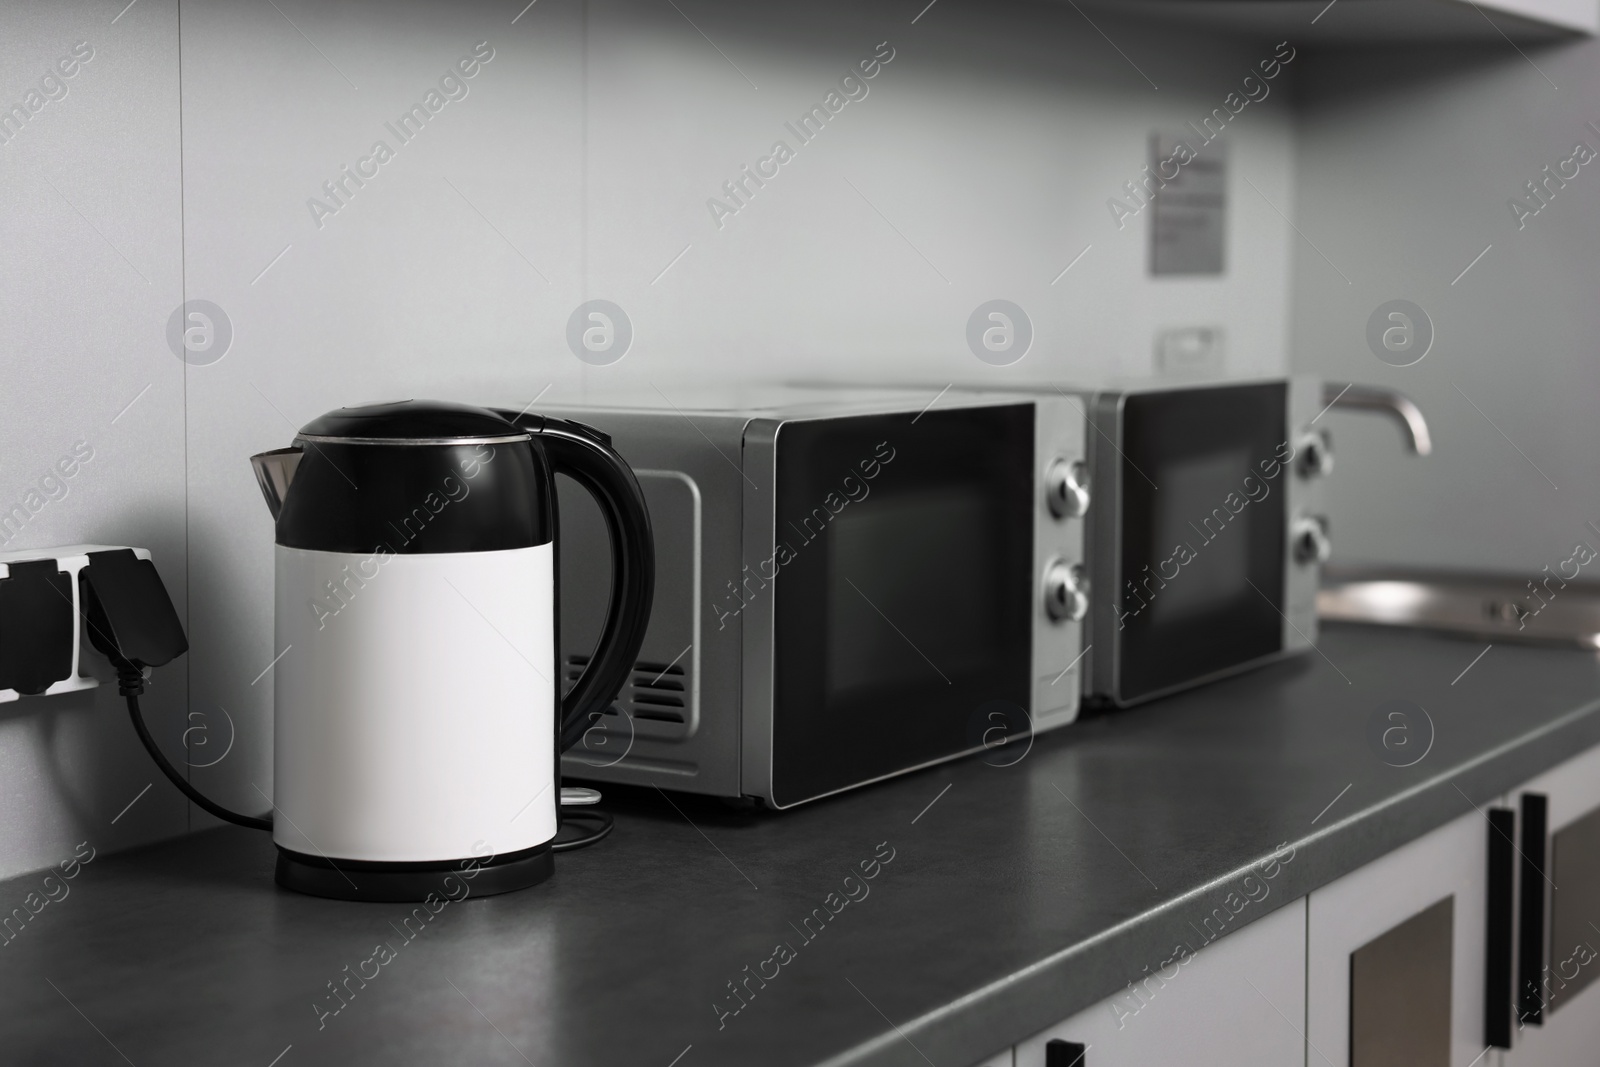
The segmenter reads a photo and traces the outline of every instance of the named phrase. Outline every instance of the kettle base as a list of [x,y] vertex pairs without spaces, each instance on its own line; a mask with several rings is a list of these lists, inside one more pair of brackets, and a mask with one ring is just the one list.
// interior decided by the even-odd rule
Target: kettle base
[[500,894],[531,887],[550,877],[554,871],[553,854],[549,844],[481,861],[471,859],[430,862],[378,862],[328,859],[279,848],[275,874],[276,885],[299,893],[332,899],[371,902],[421,902],[430,897],[455,900]]

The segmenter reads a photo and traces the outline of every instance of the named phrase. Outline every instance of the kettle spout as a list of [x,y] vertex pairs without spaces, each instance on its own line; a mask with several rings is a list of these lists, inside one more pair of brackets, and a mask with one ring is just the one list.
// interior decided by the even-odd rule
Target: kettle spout
[[252,456],[250,460],[270,512],[275,522],[280,514],[284,500],[303,455],[302,448],[290,447],[266,452]]

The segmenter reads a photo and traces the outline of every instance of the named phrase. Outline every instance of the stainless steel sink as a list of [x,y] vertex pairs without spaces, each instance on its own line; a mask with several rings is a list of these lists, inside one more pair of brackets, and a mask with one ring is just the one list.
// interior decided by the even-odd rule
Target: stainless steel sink
[[1428,629],[1495,641],[1515,641],[1600,649],[1600,582],[1563,581],[1546,570],[1535,579],[1518,576],[1392,568],[1327,568],[1317,602],[1319,617],[1328,620]]

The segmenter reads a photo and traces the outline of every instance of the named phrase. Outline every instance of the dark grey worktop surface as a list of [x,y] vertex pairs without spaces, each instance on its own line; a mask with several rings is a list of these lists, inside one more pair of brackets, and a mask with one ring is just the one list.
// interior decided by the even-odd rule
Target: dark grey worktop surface
[[[608,805],[619,814],[611,840],[559,858],[555,878],[518,894],[448,904],[407,943],[396,930],[410,906],[337,903],[277,891],[267,835],[228,828],[117,856],[98,856],[0,952],[0,1056],[7,1064],[597,1064],[617,1067],[871,1063],[965,1067],[1124,987],[1181,940],[1283,842],[1293,858],[1273,869],[1267,896],[1239,914],[1238,926],[1270,912],[1600,741],[1600,662],[1591,653],[1497,646],[1452,685],[1482,645],[1404,632],[1330,627],[1319,643],[1322,652],[1040,738],[1015,765],[950,764],[781,814],[746,814],[701,799],[608,789]],[[1368,741],[1368,718],[1386,699],[1414,700],[1431,717],[1435,739],[1417,765],[1387,766]],[[893,859],[808,943],[796,928],[862,861],[893,849]],[[727,987],[787,943],[794,951],[737,1015]],[[346,965],[379,970],[336,1016],[317,1012]],[[0,909],[20,906],[41,875],[0,882]],[[395,957],[381,966],[361,964],[387,939]],[[989,763],[1015,760],[1019,750],[995,750]]]

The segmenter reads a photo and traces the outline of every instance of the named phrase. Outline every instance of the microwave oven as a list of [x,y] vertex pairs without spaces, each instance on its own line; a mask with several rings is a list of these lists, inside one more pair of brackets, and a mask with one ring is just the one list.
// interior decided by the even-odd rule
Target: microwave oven
[[1316,593],[1330,545],[1323,484],[1332,466],[1331,439],[1321,417],[1326,410],[1322,382],[1305,377],[1071,392],[1087,414],[1091,481],[1096,497],[1086,554],[1094,597],[1089,612],[1084,693],[1090,703],[1123,707],[1314,648],[1317,637]]
[[1076,391],[1044,386],[1052,395],[1072,395],[1087,415],[1086,449],[1096,498],[1085,550],[1093,596],[1085,636],[1084,696],[1089,705],[1124,707],[1317,647],[1317,592],[1331,545],[1325,482],[1333,467],[1332,437],[1325,417],[1335,411],[1384,415],[1393,421],[1411,455],[1431,454],[1431,437],[1421,410],[1402,393],[1375,386],[1292,377],[1199,384],[1158,384]]
[[[1088,607],[1083,552],[1088,457],[1082,409],[1068,397],[770,390],[722,399],[703,394],[602,400],[558,411],[605,433],[633,468],[649,505],[656,549],[656,597],[640,657],[618,699],[563,757],[563,776],[754,800],[781,809],[968,753],[989,750],[995,763],[1014,760],[1032,735],[1074,720],[1079,706],[1083,619]],[[569,679],[580,671],[603,623],[609,570],[608,537],[600,513],[583,493],[558,490],[561,668]]]

